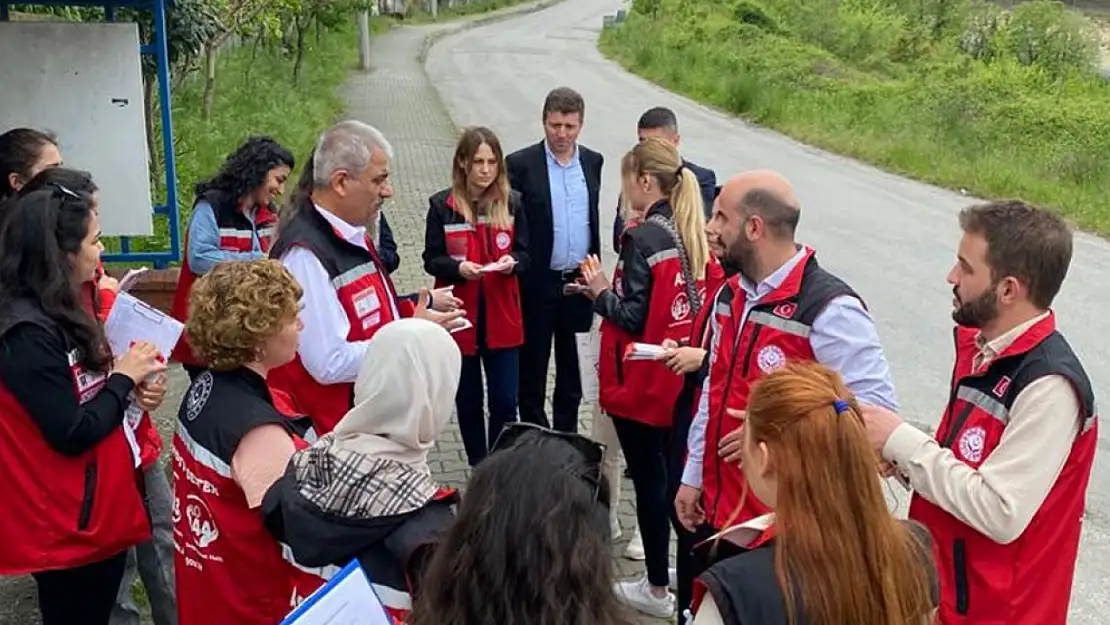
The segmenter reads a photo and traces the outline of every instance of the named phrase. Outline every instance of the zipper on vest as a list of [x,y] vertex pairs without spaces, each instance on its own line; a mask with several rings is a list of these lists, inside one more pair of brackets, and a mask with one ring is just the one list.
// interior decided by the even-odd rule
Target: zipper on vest
[[753,332],[750,340],[746,348],[744,358],[744,363],[742,371],[742,376],[746,379],[749,374],[751,356],[760,333],[761,328],[761,324],[754,324]]
[[955,593],[955,608],[957,613],[961,615],[967,615],[969,608],[969,586],[967,568],[967,563],[966,544],[964,539],[955,539],[953,546],[953,558]]
[[88,530],[91,520],[91,516],[97,480],[98,469],[96,461],[91,461],[86,466],[85,470],[83,496],[76,528],[80,531]]
[[624,381],[623,368],[623,344],[619,339],[616,343],[615,358],[615,371],[618,385],[623,386]]
[[[965,402],[966,404],[959,414],[953,419],[942,443],[942,447],[950,449],[956,437],[960,432],[975,406],[969,402]],[[950,405],[949,413],[954,406],[954,403]]]

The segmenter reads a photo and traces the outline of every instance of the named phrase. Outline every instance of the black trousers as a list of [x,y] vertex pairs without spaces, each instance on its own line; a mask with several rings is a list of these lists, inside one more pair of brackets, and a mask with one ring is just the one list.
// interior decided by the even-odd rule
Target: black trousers
[[[525,339],[520,351],[519,412],[521,421],[528,422],[566,432],[578,432],[578,411],[582,396],[575,333],[589,331],[593,316],[591,302],[583,295],[562,295],[563,285],[574,280],[576,274],[563,272],[539,270],[530,273],[526,280],[531,282],[522,295],[522,305]],[[555,359],[555,386],[552,398],[553,423],[549,422],[545,410],[547,375],[553,344]]]
[[673,496],[668,502],[667,446],[670,435],[669,428],[661,428],[613,415],[613,424],[630,473],[636,495],[636,513],[644,549],[648,581],[652,586],[665,587],[669,585],[669,568],[670,512],[673,508]]
[[669,517],[677,536],[676,557],[676,594],[678,625],[689,625],[684,619],[683,613],[691,606],[694,580],[710,566],[704,550],[696,553],[694,546],[708,539],[715,532],[707,524],[690,532],[679,522],[674,503],[684,470],[689,430],[693,419],[695,390],[700,387],[700,377],[689,373],[684,381],[684,388],[676,402],[671,436],[668,442],[668,468],[667,499],[669,503]]
[[126,551],[108,559],[71,569],[49,571],[33,574],[38,590],[38,599],[43,625],[108,625],[123,576],[127,555]]

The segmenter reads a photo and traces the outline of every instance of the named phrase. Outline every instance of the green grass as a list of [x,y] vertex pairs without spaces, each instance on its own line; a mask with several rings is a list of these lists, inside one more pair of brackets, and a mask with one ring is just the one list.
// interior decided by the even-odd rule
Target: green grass
[[[1018,197],[1056,209],[1086,229],[1110,235],[1110,87],[1093,72],[1092,46],[1083,19],[1047,2],[1033,3],[1008,20],[993,8],[957,0],[641,0],[622,27],[605,30],[599,43],[603,52],[627,68],[669,88],[814,145],[860,159],[915,178],[988,197]],[[933,7],[934,15],[921,15],[903,7]],[[1030,59],[1030,48],[1040,55]]]
[[[251,61],[252,49],[250,43],[224,52],[219,58],[212,119],[206,121],[203,116],[203,76],[199,73],[193,75],[171,94],[176,149],[178,205],[182,229],[188,223],[193,197],[192,186],[216,172],[227,156],[247,137],[254,134],[268,134],[291,150],[298,159],[303,159],[311,149],[318,134],[341,114],[343,106],[337,89],[357,64],[358,53],[356,33],[351,25],[337,30],[323,31],[319,40],[310,32],[299,83],[293,85],[293,58],[278,48],[259,47]],[[167,220],[157,216],[154,236],[131,239],[131,251],[163,251],[169,248]],[[387,20],[374,20],[374,31],[380,31],[389,27]],[[161,197],[163,183],[160,173],[155,182],[157,190],[154,197]],[[111,251],[118,251],[118,241],[109,241],[106,246]],[[155,130],[160,138],[160,123]]]

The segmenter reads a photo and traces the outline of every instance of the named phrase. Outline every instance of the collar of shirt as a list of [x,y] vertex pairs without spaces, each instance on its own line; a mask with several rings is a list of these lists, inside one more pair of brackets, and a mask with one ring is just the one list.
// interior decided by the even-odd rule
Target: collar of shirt
[[343,239],[350,243],[358,246],[364,249],[368,249],[366,230],[365,226],[353,226],[329,211],[317,204],[315,208],[335,229]]
[[757,517],[745,522],[731,526],[709,538],[704,543],[720,539],[725,539],[741,547],[746,548],[773,526],[775,521],[774,511]]
[[779,287],[805,256],[807,250],[802,246],[798,246],[799,248],[795,255],[759,284],[755,284],[745,277],[741,275],[740,284],[746,295],[748,300],[752,302],[757,301]]
[[570,167],[579,161],[579,149],[577,144],[575,144],[574,153],[569,162],[565,164],[560,161],[556,156],[545,139],[544,142],[544,149],[549,163],[553,163],[560,167],[565,168]]
[[988,341],[979,333],[974,340],[979,350],[973,361],[973,370],[978,371],[1000,355],[1020,336],[1049,315],[1047,311],[1015,327],[992,340]]

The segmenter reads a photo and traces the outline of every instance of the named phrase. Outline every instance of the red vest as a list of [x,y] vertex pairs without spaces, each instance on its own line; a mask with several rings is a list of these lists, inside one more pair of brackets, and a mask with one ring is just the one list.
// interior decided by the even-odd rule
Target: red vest
[[937,441],[970,467],[977,470],[998,445],[1008,423],[1010,407],[1023,389],[1045,375],[1062,375],[1072,383],[1079,398],[1084,422],[1059,477],[1023,534],[1010,544],[998,544],[917,494],[912,497],[909,517],[924,524],[934,537],[941,587],[940,622],[946,625],[1059,625],[1066,624],[1088,484],[1098,439],[1098,426],[1091,384],[1074,352],[1055,328],[1054,315],[1050,315],[1019,337],[1012,345],[979,372],[972,372],[972,362],[979,350],[975,340],[978,331],[966,328],[956,329],[956,354],[951,395],[937,432]]
[[719,529],[727,523],[738,524],[767,513],[768,509],[753,495],[747,494],[747,486],[738,464],[724,463],[717,453],[720,440],[741,425],[740,421],[729,415],[725,409],[746,410],[752,384],[765,374],[780,368],[789,361],[813,361],[815,356],[809,341],[809,335],[814,321],[832,299],[844,295],[856,296],[849,286],[819,267],[812,249],[807,248],[805,256],[776,289],[762,298],[745,316],[746,297],[738,275],[728,280],[713,303],[713,346],[710,352],[708,414],[703,455],[702,503],[709,525]]
[[[600,406],[608,414],[659,427],[667,427],[672,424],[675,404],[684,386],[685,378],[672,372],[659,362],[625,360],[625,351],[635,342],[659,344],[668,339],[685,344],[692,336],[694,317],[686,288],[678,249],[672,247],[647,258],[652,274],[647,321],[642,336],[633,336],[618,325],[606,319],[601,322],[598,368]],[[696,290],[703,305],[699,315],[708,304],[706,300],[707,286],[719,283],[723,278],[723,271],[715,260],[707,264],[705,278],[697,282]],[[619,262],[613,274],[614,292],[621,298],[623,267]]]
[[[277,225],[277,215],[270,207],[258,206],[253,224],[236,205],[230,205],[211,195],[204,198],[209,202],[215,214],[219,231],[218,246],[220,250],[232,252],[250,252],[253,248],[253,242],[256,235],[262,252],[268,252],[275,237]],[[186,235],[181,269],[171,308],[171,316],[184,323],[188,318],[189,298],[192,286],[199,275],[192,271],[188,262],[188,239]],[[171,356],[174,361],[197,366],[203,365],[192,352],[184,332]]]
[[[303,247],[313,252],[327,272],[337,296],[347,316],[350,328],[346,337],[349,342],[369,340],[380,327],[398,318],[412,316],[414,309],[412,302],[399,298],[391,278],[378,257],[372,241],[367,239],[368,250],[352,244],[342,239],[317,209],[307,209],[299,212],[288,222],[271,251],[271,257],[279,258],[295,247]],[[293,361],[271,372],[269,376],[270,385],[287,393],[311,416],[315,430],[321,436],[331,431],[352,406],[354,382],[322,385],[303,367],[299,354]]]
[[[463,306],[473,327],[452,333],[464,356],[477,354],[477,332],[479,310],[485,317],[485,346],[490,349],[502,349],[518,347],[524,342],[523,325],[518,277],[514,274],[507,275],[496,272],[484,274],[479,280],[467,280],[461,283],[435,279],[435,289],[454,284],[453,294],[463,301]],[[451,213],[445,217],[444,233],[448,254],[456,261],[472,261],[480,266],[498,261],[502,256],[512,254],[515,237],[513,225],[501,226],[490,223],[486,217],[479,216],[477,225],[466,222],[455,209],[453,196],[448,192],[445,202]]]
[[277,542],[264,526],[260,510],[249,508],[245,495],[232,476],[231,458],[241,438],[254,427],[270,423],[288,426],[297,450],[308,445],[278,413],[280,397],[266,398],[264,381],[242,372],[202,373],[192,384],[180,411],[178,429],[173,439],[175,568],[179,624],[184,625],[273,625],[279,622],[301,601],[323,584],[334,569],[306,569],[293,562],[288,548]]
[[[0,575],[17,575],[76,567],[106,559],[148,539],[150,535],[150,525],[140,489],[141,475],[135,470],[132,454],[122,428],[118,427],[109,435],[79,457],[66,457],[51,448],[27,412],[9,391],[0,384],[0,475],[4,476],[6,495],[5,510],[0,516],[0,534],[6,538],[0,543]],[[87,371],[79,364],[75,350],[69,354],[75,391],[82,405],[96,396],[106,383],[106,375]],[[16,302],[10,308],[19,319],[33,322],[55,331],[58,327],[33,304]]]

